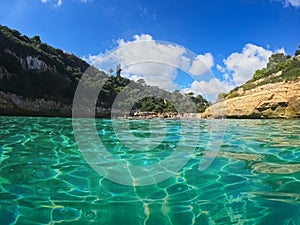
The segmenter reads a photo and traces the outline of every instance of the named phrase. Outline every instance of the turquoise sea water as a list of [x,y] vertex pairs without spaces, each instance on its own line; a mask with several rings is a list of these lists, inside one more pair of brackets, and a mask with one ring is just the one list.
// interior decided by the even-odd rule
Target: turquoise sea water
[[[203,159],[214,121],[189,121],[188,124],[192,127],[196,125],[200,127],[200,135],[186,130],[184,135],[187,140],[198,140],[194,150],[187,164],[171,177],[161,182],[145,186],[133,186],[123,185],[113,182],[94,171],[86,161],[76,143],[73,133],[72,119],[61,118],[0,117],[0,224],[95,224],[154,225],[175,224],[181,225],[198,224],[300,224],[300,120],[224,120],[226,127],[221,148],[211,165],[203,171],[199,171],[199,163]],[[155,143],[155,149],[144,151],[147,147],[143,141],[140,145],[140,149],[136,149],[139,142],[135,142],[135,148],[127,147],[115,133],[110,120],[98,119],[97,124],[97,132],[102,141],[103,145],[112,156],[126,165],[146,166],[156,164],[170,155],[178,147],[182,133],[181,121],[171,120],[164,120],[149,128],[149,120],[137,120],[133,121],[123,120],[118,121],[118,130],[124,124],[129,122],[129,127],[135,137],[143,139],[149,138],[152,134],[156,134],[161,143]],[[168,131],[165,136],[159,133],[164,130]]]

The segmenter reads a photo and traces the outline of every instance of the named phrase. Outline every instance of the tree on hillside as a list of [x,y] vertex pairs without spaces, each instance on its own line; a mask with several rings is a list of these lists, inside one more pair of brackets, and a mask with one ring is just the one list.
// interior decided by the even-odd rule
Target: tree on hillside
[[111,77],[114,71],[111,67],[108,72],[109,72],[109,73]]
[[295,52],[295,56],[296,56],[300,55],[300,49],[300,45],[298,46],[299,50],[298,48]]
[[138,79],[136,82],[139,84],[145,86],[143,85],[147,85],[146,84],[145,80],[141,78],[142,79]]
[[288,59],[288,56],[283,53],[274,53],[276,54],[272,54],[269,58],[269,62],[267,64],[267,68],[272,69],[276,67],[279,63],[284,62]]
[[218,94],[217,99],[218,103],[220,101],[226,100],[225,99],[227,95],[228,94],[222,92]]
[[119,78],[121,77],[121,72],[122,70],[120,62],[117,66],[116,71],[116,77]]
[[32,44],[37,45],[38,45],[42,43],[40,37],[39,36],[35,36],[30,39],[32,43]]

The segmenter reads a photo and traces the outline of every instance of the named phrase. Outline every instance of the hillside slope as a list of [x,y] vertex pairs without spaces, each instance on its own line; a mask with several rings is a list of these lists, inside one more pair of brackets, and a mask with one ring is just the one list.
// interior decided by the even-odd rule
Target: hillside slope
[[214,104],[205,111],[201,116],[205,118],[210,117],[222,117],[224,116],[228,118],[300,118],[300,79],[294,81],[282,82],[266,84],[246,91],[242,96],[227,99],[223,102],[219,102]]
[[[202,112],[207,108],[209,103],[200,95],[196,97],[187,95],[182,95],[178,90],[171,93],[157,87],[149,86],[142,80],[135,82],[120,76],[110,76],[103,72],[98,70],[74,55],[52,47],[42,42],[39,36],[35,36],[30,38],[15,30],[0,25],[0,115],[19,115],[42,116],[72,116],[72,105],[75,92],[79,82],[83,75],[88,69],[89,73],[89,77],[84,81],[85,90],[89,91],[94,90],[101,91],[96,101],[96,116],[101,117],[110,116],[111,109],[117,96],[122,93],[123,97],[127,96],[127,99],[122,102],[120,115],[122,115],[122,109],[127,108],[132,110],[131,114],[138,112],[152,112],[156,114],[162,114],[170,112],[183,111],[188,111],[188,98],[194,105],[194,109],[189,110],[192,112]],[[155,94],[159,97],[144,97],[146,92],[150,95]],[[87,96],[82,96],[84,101],[90,101]],[[130,84],[131,89],[124,88]],[[83,111],[88,110],[89,106],[83,109]],[[174,103],[178,106],[175,110]],[[90,104],[95,104],[92,100]]]
[[218,102],[207,108],[205,112],[200,115],[203,118],[218,118],[222,117],[233,118],[300,118],[300,56],[296,55],[295,57],[285,56],[282,53],[271,55],[267,67],[261,70],[257,70],[252,79],[247,82],[243,85],[234,89],[227,94],[223,94],[224,99],[220,99]]

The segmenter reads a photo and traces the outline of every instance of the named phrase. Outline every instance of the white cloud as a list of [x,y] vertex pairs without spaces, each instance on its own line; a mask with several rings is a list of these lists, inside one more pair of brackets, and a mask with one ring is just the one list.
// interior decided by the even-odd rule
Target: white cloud
[[[59,7],[63,4],[63,0],[41,0],[41,2],[45,4],[48,3],[52,3],[55,5],[53,6]],[[83,3],[87,3],[93,0],[78,0]]]
[[216,96],[220,93],[222,92],[226,93],[228,92],[235,87],[234,85],[226,81],[220,81],[222,80],[215,78],[213,78],[208,81],[194,81],[191,86],[190,88],[183,89],[182,91],[185,93],[193,92],[195,95],[199,95],[199,94],[203,96],[209,100],[212,101],[216,100]]
[[142,20],[146,21],[144,22],[155,21],[156,19],[156,13],[155,13],[150,9],[146,7],[145,8],[142,4],[138,3],[137,4],[137,8],[139,12],[139,14]]
[[255,45],[253,44],[246,44],[241,52],[235,52],[231,54],[225,59],[223,60],[224,66],[217,64],[216,67],[222,74],[222,79],[213,78],[208,81],[194,81],[190,87],[182,90],[186,93],[191,92],[205,96],[208,100],[214,101],[217,95],[222,92],[227,93],[234,88],[242,84],[251,79],[255,71],[262,68],[266,67],[269,57],[274,53],[285,53],[284,49],[279,49],[275,51],[271,51]]
[[283,3],[285,7],[292,6],[298,8],[296,7],[300,7],[300,0],[276,0],[282,2],[282,5]]
[[231,54],[227,59],[223,60],[227,70],[232,74],[232,78],[236,85],[240,85],[244,83],[248,80],[251,79],[255,71],[258,69],[264,68],[267,64],[269,58],[273,52],[260,47],[253,44],[246,44],[243,49],[241,53],[236,52]]
[[216,67],[220,72],[225,73],[226,71],[226,69],[220,65],[218,64],[217,63]]
[[[266,67],[269,57],[274,53],[285,53],[284,49],[279,49],[275,51],[268,50],[256,45],[252,44],[246,44],[241,52],[235,52],[231,54],[225,59],[223,60],[224,66],[217,64],[216,67],[222,74],[222,79],[213,78],[208,81],[194,81],[189,88],[182,89],[184,93],[193,92],[197,95],[200,94],[204,96],[209,100],[214,101],[219,93],[223,92],[227,93],[234,88],[242,84],[251,79],[255,71],[262,68]],[[212,66],[214,61],[208,60],[202,59],[207,65]],[[210,59],[209,57],[206,59]]]
[[210,69],[211,69],[214,64],[213,59],[213,57],[211,53],[206,53],[203,55],[198,55],[195,60],[194,60],[190,69],[189,68],[189,72],[193,75],[201,75]]
[[144,61],[146,62],[135,63],[129,66],[124,68],[123,75],[124,75],[131,79],[136,80],[142,78],[146,81],[147,84],[155,86],[158,86],[167,90],[174,90],[178,88],[174,82],[177,74],[176,68],[170,65],[164,63],[156,62],[151,62]]
[[286,0],[286,3],[288,3],[293,6],[296,7],[300,7],[300,0]]
[[60,6],[61,6],[63,2],[61,1],[63,0],[54,0],[56,1],[50,0],[41,0],[42,3],[46,4],[47,3],[51,3],[55,2],[54,5],[55,6],[59,7]]
[[101,69],[107,72],[110,68],[114,68],[120,62],[124,70],[122,72],[123,76],[136,80],[142,78],[150,85],[154,85],[169,90],[173,90],[177,88],[175,81],[177,75],[178,69],[189,72],[193,75],[200,75],[208,70],[213,64],[213,56],[209,53],[202,55],[191,57],[185,48],[171,43],[155,41],[152,36],[148,34],[144,34],[140,35],[134,35],[134,41],[126,41],[121,38],[118,42],[118,47],[114,50],[105,54],[101,54],[92,56],[89,56],[88,61],[92,64]]
[[280,49],[275,52],[253,44],[246,44],[243,48],[241,52],[235,52],[231,54],[223,61],[224,65],[217,64],[216,68],[220,71],[222,75],[219,79],[214,78],[210,70],[214,65],[214,59],[212,53],[207,53],[200,55],[190,57],[189,52],[183,47],[170,43],[155,41],[152,36],[148,34],[142,34],[140,35],[134,35],[132,41],[125,41],[123,38],[117,41],[118,46],[115,50],[102,54],[89,56],[86,60],[102,70],[107,71],[111,68],[115,69],[117,64],[121,63],[123,71],[122,75],[134,80],[144,79],[147,84],[157,86],[169,90],[180,89],[188,84],[180,85],[175,83],[178,73],[178,69],[184,71],[194,79],[188,88],[182,89],[183,92],[192,92],[203,95],[210,100],[215,100],[217,95],[221,92],[228,92],[235,87],[240,85],[251,79],[255,71],[265,67],[271,54],[278,52],[284,52],[284,49]]

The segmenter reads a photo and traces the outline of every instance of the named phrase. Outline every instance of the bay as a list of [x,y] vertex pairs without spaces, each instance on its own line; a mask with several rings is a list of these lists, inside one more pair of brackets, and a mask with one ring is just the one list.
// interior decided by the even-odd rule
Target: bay
[[[74,136],[72,118],[22,117],[9,117],[1,116],[0,124],[0,224],[175,224],[298,224],[300,220],[300,120],[188,120],[184,121],[176,120],[119,120],[95,119],[96,131],[101,145],[111,157],[109,161],[97,152],[98,145],[93,149],[89,149],[105,170],[123,174],[118,167],[114,170],[115,160],[121,161],[125,172],[129,168],[147,168],[152,165],[169,165],[167,169],[159,171],[150,171],[153,176],[144,175],[138,171],[131,171],[132,185],[123,185],[94,170],[90,160],[86,158],[84,146],[90,147],[95,142],[87,135],[79,145]],[[183,165],[176,165],[176,158],[169,158],[177,150],[188,162]],[[167,174],[171,176],[159,182],[154,181],[149,185],[142,185],[145,180],[151,180],[153,177]],[[212,159],[207,168],[199,171],[199,167],[205,158]],[[80,135],[86,135],[85,127],[81,127]],[[168,170],[180,166],[180,170]],[[167,164],[160,163],[167,159]]]

